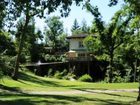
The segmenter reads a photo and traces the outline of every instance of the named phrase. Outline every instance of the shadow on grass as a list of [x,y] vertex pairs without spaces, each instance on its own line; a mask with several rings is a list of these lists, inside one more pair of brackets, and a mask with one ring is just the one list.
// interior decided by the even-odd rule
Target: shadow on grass
[[[101,98],[100,99],[98,98],[89,98],[82,96],[72,96],[56,95],[37,95],[21,94],[16,95],[12,94],[4,94],[0,95],[0,105],[43,105],[41,104],[46,105],[56,105],[60,104],[58,105],[76,104],[80,105],[87,101],[92,104],[89,105],[92,105],[96,103],[100,103],[97,105],[131,105],[129,104],[128,103],[115,100],[111,100],[111,99],[106,100]],[[17,98],[14,98],[15,97]]]
[[[19,77],[18,82],[20,82],[27,85],[29,85],[31,84],[26,82],[29,82],[34,83],[44,86],[57,87],[63,87],[72,88],[70,89],[74,88],[73,89],[78,86],[74,85],[76,84],[72,85],[65,85],[58,83],[60,82],[55,81],[43,80],[45,79],[38,78],[34,76],[24,73],[20,72],[20,73]],[[80,88],[79,86],[78,88]]]
[[[34,83],[42,86],[53,87],[63,87],[75,90],[78,89],[80,89],[81,87],[74,84],[75,85],[69,85],[71,84],[65,85],[58,83],[60,82],[54,81],[45,80],[41,78],[39,78],[37,77],[29,74],[23,73],[25,72],[20,72],[19,75],[19,79],[16,81],[26,85],[32,85],[29,83]],[[0,89],[9,91],[13,92],[22,93],[22,91],[18,86],[16,87],[11,87],[3,85],[0,85]],[[87,88],[89,89],[93,89],[93,90],[97,88]],[[107,89],[99,88],[98,89],[106,90]],[[84,88],[82,86],[83,90]]]
[[[18,81],[22,83],[26,84],[28,83],[24,82],[25,81],[34,83],[45,86],[54,86],[59,87],[62,86],[58,84],[60,83],[55,81],[50,81],[44,80],[40,78],[38,78],[34,76],[24,73],[20,72],[19,78]],[[22,80],[23,80],[24,81],[22,81]]]
[[1,90],[5,90],[11,92],[22,93],[22,90],[20,88],[16,87],[10,87],[0,84],[0,88]]

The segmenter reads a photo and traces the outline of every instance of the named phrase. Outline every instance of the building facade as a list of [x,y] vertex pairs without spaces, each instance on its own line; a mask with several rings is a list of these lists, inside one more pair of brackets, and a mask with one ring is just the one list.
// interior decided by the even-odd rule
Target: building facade
[[69,52],[67,52],[67,58],[70,60],[87,61],[91,60],[92,56],[91,58],[91,54],[83,44],[84,39],[89,35],[85,34],[79,34],[77,35],[68,36],[67,38],[69,41]]

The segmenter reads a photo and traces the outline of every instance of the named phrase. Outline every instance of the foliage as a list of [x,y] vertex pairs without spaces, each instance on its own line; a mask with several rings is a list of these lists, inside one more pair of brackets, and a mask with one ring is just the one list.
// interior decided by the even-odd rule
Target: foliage
[[15,21],[13,20],[17,20],[20,16],[20,18],[23,17],[24,17],[24,24],[22,29],[21,30],[21,34],[18,46],[17,55],[17,57],[15,65],[15,69],[13,73],[13,79],[17,80],[18,78],[18,73],[20,57],[23,50],[24,36],[25,38],[27,28],[29,24],[29,23],[33,17],[37,16],[39,17],[43,17],[45,12],[47,12],[47,14],[51,14],[50,13],[55,11],[58,7],[61,7],[60,11],[62,16],[67,16],[70,11],[70,7],[73,2],[77,5],[81,2],[83,1],[81,0],[73,0],[75,1],[71,0],[67,1],[61,0],[57,1],[59,0],[52,1],[44,0],[25,0],[27,1],[20,0],[22,1],[14,0],[10,0],[10,2],[6,2],[9,4],[6,7],[6,11],[8,14],[8,19],[10,22],[7,21],[7,24],[8,22],[11,27],[10,28],[12,27],[10,23],[14,24]]
[[68,74],[64,76],[63,79],[69,80],[73,80],[78,79],[75,77],[77,76],[72,73],[66,73]]
[[63,34],[59,36],[58,39],[59,40],[58,43],[58,50],[60,53],[63,52],[67,52],[69,49],[69,43],[66,37],[68,36],[67,33],[63,32],[65,33],[61,33]]
[[83,34],[84,33],[85,34],[89,33],[89,29],[90,29],[87,25],[86,20],[85,22],[84,18],[81,24],[81,27],[79,24],[76,18],[74,21],[71,29],[72,35]]
[[[100,39],[103,50],[104,48],[103,53],[108,55],[109,59],[109,66],[107,74],[109,77],[109,81],[112,82],[113,76],[113,71],[114,59],[116,52],[115,54],[116,49],[118,49],[120,45],[121,45],[125,42],[124,41],[125,36],[130,35],[131,35],[131,31],[127,30],[127,25],[128,27],[129,22],[133,17],[131,11],[131,10],[127,9],[130,7],[126,6],[123,6],[125,7],[121,10],[117,12],[116,12],[111,21],[111,23],[110,23],[105,27],[103,20],[102,22],[102,17],[98,10],[98,7],[95,7],[91,6],[88,2],[86,5],[87,10],[95,17],[94,24],[92,25],[96,26],[96,30],[95,28],[94,32],[98,32],[99,36],[100,34]],[[124,12],[127,11],[127,13]]]
[[50,68],[48,71],[47,77],[53,77],[53,70]]
[[6,9],[7,2],[3,0],[1,1],[0,2],[0,8],[1,6],[0,11],[0,30],[4,25],[4,19],[6,15],[5,9]]
[[45,61],[50,62],[65,62],[66,60],[66,56],[64,55],[52,55],[46,54],[45,57]]
[[63,76],[66,76],[68,74],[68,70],[64,69],[62,73]]
[[89,29],[90,29],[87,25],[86,19],[85,21],[84,19],[82,20],[81,29],[82,33],[89,33]]
[[[131,9],[132,10],[133,10],[135,14],[139,15],[140,13],[140,9],[139,11],[140,5],[140,4],[139,0],[122,0],[127,4],[128,4]],[[119,0],[110,0],[109,6],[113,6],[117,4]]]
[[64,34],[62,33],[64,33],[63,30],[63,24],[60,20],[60,17],[54,16],[52,17],[47,19],[46,22],[47,26],[45,30],[45,34],[46,38],[45,38],[47,46],[51,47],[53,49],[51,49],[52,51],[50,52],[54,53],[59,51],[65,48],[63,45],[66,45],[67,42],[63,41],[66,39],[66,35]]
[[[35,24],[35,20],[33,19],[32,19],[28,26],[27,25],[27,29],[24,37],[23,48],[23,50],[21,54],[21,58],[20,62],[23,62],[24,60],[24,64],[25,63],[27,59],[26,58],[27,56],[30,56],[30,58],[28,57],[28,61],[35,62],[37,62],[40,58],[41,60],[41,52],[42,54],[43,46],[37,42],[40,40],[42,40],[43,36],[42,37],[41,32],[40,30],[36,30]],[[24,20],[23,18],[19,20],[16,26],[17,30],[15,33],[16,33],[15,35],[16,41],[16,45],[18,45],[20,40],[21,34],[22,29],[24,24]]]
[[11,75],[14,67],[15,56],[14,56],[16,53],[15,49],[15,45],[11,39],[10,35],[8,35],[10,34],[1,30],[0,31],[0,44],[1,42],[0,47],[0,74],[1,76],[6,75],[12,76]]
[[69,73],[68,70],[64,69],[62,72],[58,71],[56,71],[53,75],[53,73],[52,69],[49,69],[48,74],[49,74],[48,77],[53,77],[59,79],[73,80],[77,79],[76,78],[76,77],[73,73]]
[[85,47],[86,47],[88,51],[94,53],[96,55],[100,55],[101,53],[101,43],[99,38],[97,37],[99,36],[96,36],[90,35],[86,37],[83,42]]
[[5,75],[11,76],[14,69],[15,57],[9,56],[2,54],[0,56],[0,63],[1,69],[0,67],[1,76],[2,74]]
[[10,34],[7,32],[3,32],[5,31],[0,30],[0,53],[6,52],[4,53],[8,55],[13,55],[13,57],[16,53],[15,48],[15,44],[14,43],[11,39]]
[[79,23],[78,23],[77,19],[75,19],[72,26],[71,30],[72,34],[74,34],[78,33],[78,32],[80,29]]
[[55,72],[54,77],[54,78],[61,79],[66,79],[68,74],[68,72],[65,68],[62,72],[58,71]]
[[86,74],[84,75],[83,75],[78,79],[79,81],[88,82],[92,82],[93,81],[91,76],[87,74]]
[[57,79],[62,79],[62,73],[60,71],[56,71],[53,77]]

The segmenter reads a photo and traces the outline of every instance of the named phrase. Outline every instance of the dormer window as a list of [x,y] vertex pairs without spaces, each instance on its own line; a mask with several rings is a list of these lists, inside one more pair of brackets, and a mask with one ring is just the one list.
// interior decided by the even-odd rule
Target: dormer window
[[84,46],[82,41],[79,41],[79,48],[83,48]]

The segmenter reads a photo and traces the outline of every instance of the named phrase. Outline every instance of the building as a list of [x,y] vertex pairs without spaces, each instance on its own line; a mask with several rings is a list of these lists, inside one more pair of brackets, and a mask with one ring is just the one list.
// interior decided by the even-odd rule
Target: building
[[88,61],[92,59],[91,54],[83,44],[83,40],[89,35],[86,34],[79,34],[75,35],[69,36],[67,38],[69,41],[69,52],[67,52],[67,56],[69,60],[85,61]]

